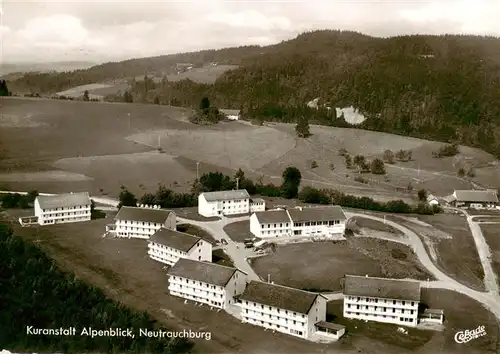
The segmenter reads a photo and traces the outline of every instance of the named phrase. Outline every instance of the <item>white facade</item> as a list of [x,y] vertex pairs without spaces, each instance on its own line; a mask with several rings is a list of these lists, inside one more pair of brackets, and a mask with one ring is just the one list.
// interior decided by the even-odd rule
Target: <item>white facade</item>
[[316,236],[325,235],[323,236],[342,234],[342,236],[345,232],[346,224],[345,220],[331,220],[327,221],[316,221],[294,222],[292,228],[292,234],[295,236]]
[[[303,313],[281,308],[271,305],[255,301],[245,300],[245,295],[243,295],[241,301],[241,317],[244,322],[301,338],[307,339],[313,336],[317,331],[316,323],[326,320],[326,315],[327,299],[320,295],[316,296],[311,307]],[[293,289],[297,292],[302,290]]]
[[148,253],[151,259],[152,259],[171,266],[177,263],[180,258],[185,258],[200,261],[205,261],[212,262],[212,245],[207,241],[200,239],[193,247],[186,251],[156,242],[150,241],[148,244]]
[[383,298],[360,296],[355,296],[345,295],[344,300],[343,313],[344,317],[348,318],[371,321],[383,322],[412,327],[417,326],[418,322],[418,301],[400,300]]
[[63,223],[67,223],[87,221],[91,220],[91,203],[87,193],[72,193],[68,194],[51,196],[39,196],[35,199],[34,206],[34,213],[37,218],[40,225],[47,225]]
[[250,213],[261,212],[266,210],[265,204],[265,200],[258,198],[256,199],[251,199],[250,202]]
[[244,290],[246,285],[246,275],[237,269],[226,285],[216,285],[179,276],[173,275],[169,275],[169,291],[171,295],[180,297],[200,303],[210,305],[208,306],[224,309],[231,305],[235,305],[235,301],[234,297],[241,294]]
[[[279,217],[271,222],[261,217],[259,221],[259,214],[253,213],[250,218],[250,232],[257,237],[262,238],[268,238],[288,236],[292,236],[292,223],[290,219],[286,220],[284,218],[280,220]],[[274,214],[278,213],[282,213],[286,215],[286,211],[268,211],[264,213]]]
[[148,239],[157,231],[165,225],[163,223],[159,223],[139,221],[127,220],[115,220],[115,233],[116,237],[135,238],[139,238]]
[[233,191],[227,191],[202,193],[198,197],[198,213],[203,216],[208,217],[231,215],[246,214],[250,212],[250,197],[246,190],[237,190]]
[[331,237],[345,234],[346,224],[346,218],[341,208],[336,207],[324,207],[283,210],[272,210],[253,214],[250,219],[250,232],[260,238],[273,238],[289,236],[292,237]]

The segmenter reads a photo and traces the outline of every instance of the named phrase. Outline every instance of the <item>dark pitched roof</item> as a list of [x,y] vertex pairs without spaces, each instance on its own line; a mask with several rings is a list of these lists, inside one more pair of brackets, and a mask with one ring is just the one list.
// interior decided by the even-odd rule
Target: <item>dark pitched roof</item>
[[115,217],[115,220],[126,220],[146,222],[159,223],[164,223],[172,211],[164,209],[143,208],[135,207],[127,207],[123,206],[125,207],[121,207],[119,211]]
[[454,194],[457,201],[470,202],[489,202],[498,203],[498,198],[496,190],[455,190]]
[[373,277],[346,275],[345,277],[344,290],[344,295],[374,297],[401,300],[420,301],[420,283],[417,281],[392,279]]
[[309,292],[302,290],[274,284],[257,281],[251,281],[247,286],[240,298],[242,300],[255,302],[261,304],[295,312],[303,314],[307,314],[319,294]]
[[285,210],[272,210],[268,211],[256,212],[255,214],[259,223],[276,223],[291,222],[290,218],[288,214]]
[[37,199],[40,205],[41,209],[51,209],[64,207],[65,208],[86,205],[90,205],[91,201],[88,192],[83,192],[79,193],[72,193],[52,195],[38,195]]
[[168,275],[181,277],[219,286],[225,286],[229,281],[233,275],[238,269],[232,267],[228,267],[209,262],[201,262],[183,258],[181,258],[176,264],[169,269]]
[[202,194],[207,202],[210,201],[226,200],[243,199],[249,199],[250,197],[246,189],[241,189],[239,190],[220,191],[210,192],[206,192],[202,193]]
[[158,243],[165,246],[185,252],[187,252],[197,244],[202,238],[193,235],[164,228],[161,228],[152,235],[149,239],[150,242]]
[[341,207],[339,206],[325,206],[321,207],[313,207],[288,209],[288,212],[293,222],[321,221],[346,220],[346,217]]

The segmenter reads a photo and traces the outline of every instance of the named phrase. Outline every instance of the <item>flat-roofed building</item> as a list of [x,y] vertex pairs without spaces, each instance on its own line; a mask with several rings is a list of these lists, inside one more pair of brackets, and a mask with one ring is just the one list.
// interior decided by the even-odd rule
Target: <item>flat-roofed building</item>
[[180,258],[175,265],[168,270],[169,284],[169,294],[191,300],[211,306],[224,309],[235,304],[235,296],[239,295],[244,291],[247,280],[247,274],[233,267],[228,267],[208,262],[202,262],[184,258]]
[[34,212],[37,222],[41,225],[47,225],[63,223],[67,223],[87,221],[91,220],[91,201],[88,192],[82,192],[80,193],[71,193],[52,195],[38,195],[34,202]]
[[148,247],[148,255],[153,259],[171,266],[175,264],[181,258],[186,258],[199,261],[212,261],[212,244],[199,237],[185,233],[163,228],[162,227],[149,238]]
[[246,214],[250,212],[250,196],[244,188],[239,190],[220,191],[212,192],[207,192],[201,193],[198,197],[198,213],[203,216],[208,217],[228,215]]
[[242,320],[248,323],[306,339],[312,337],[318,330],[317,324],[319,324],[326,321],[326,312],[327,300],[323,295],[280,285],[256,281],[251,281],[247,286],[244,292],[239,298],[241,309],[241,316]]
[[344,281],[344,300],[343,313],[344,317],[363,320],[391,323],[411,327],[417,326],[418,322],[418,309],[420,301],[420,282],[415,281],[362,276],[346,275]]
[[115,217],[115,228],[113,232],[116,237],[139,238],[147,239],[162,227],[172,230],[176,230],[176,216],[174,212],[166,209],[162,209],[139,207],[127,207],[123,206],[119,211]]

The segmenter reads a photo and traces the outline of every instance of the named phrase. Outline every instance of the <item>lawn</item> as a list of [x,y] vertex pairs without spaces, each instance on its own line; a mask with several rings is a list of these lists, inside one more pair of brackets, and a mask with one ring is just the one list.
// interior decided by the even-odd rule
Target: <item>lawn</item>
[[353,223],[360,228],[364,228],[379,231],[391,233],[398,235],[402,235],[402,232],[389,225],[379,221],[371,219],[356,216],[349,219],[349,223]]
[[231,223],[224,226],[224,230],[234,242],[242,242],[246,239],[256,237],[250,231],[250,220],[240,221]]
[[412,278],[424,280],[428,278],[433,279],[418,262],[412,251],[404,245],[389,241],[359,237],[351,237],[347,240],[335,242],[316,242],[279,246],[274,254],[267,255],[254,260],[252,265],[257,273],[265,279],[270,275],[271,280],[279,284],[304,289],[314,289],[318,291],[341,291],[340,280],[347,274],[402,278]]
[[492,266],[496,273],[497,277],[497,281],[500,281],[500,224],[481,224],[480,226],[483,234],[491,251]]
[[188,224],[178,224],[176,228],[177,228],[177,232],[178,231],[197,236],[209,242],[213,245],[215,244],[215,240],[211,234],[204,230],[194,225]]
[[470,209],[465,210],[471,215],[483,215],[496,216],[500,217],[500,210],[482,210]]
[[187,207],[185,208],[176,208],[170,209],[175,212],[178,217],[184,218],[197,221],[216,221],[221,219],[218,217],[206,217],[199,214],[198,213],[198,207]]
[[[384,350],[376,350],[387,345],[398,347],[404,354],[408,351],[429,354],[439,353],[454,354],[496,354],[497,342],[500,338],[498,334],[499,328],[494,316],[476,301],[464,295],[447,290],[435,289],[422,289],[422,303],[432,308],[443,309],[445,314],[445,328],[443,332],[414,329],[408,328],[408,335],[397,332],[397,325],[346,319],[342,317],[343,301],[332,301],[328,303],[328,310],[327,319],[346,326],[346,336],[341,340],[347,345],[358,347],[365,346],[367,342],[372,344],[372,353],[385,353]],[[467,329],[474,329],[483,324],[486,328],[487,335],[474,340],[466,344],[457,344],[454,340],[454,336],[457,331]]]
[[23,228],[13,223],[16,234],[37,244],[53,258],[62,269],[72,271],[80,278],[103,289],[110,298],[120,301],[125,305],[140,311],[146,311],[166,326],[173,329],[189,328],[194,331],[210,331],[213,338],[209,341],[196,341],[195,353],[253,353],[257,354],[286,353],[324,353],[324,346],[303,341],[286,335],[274,334],[250,325],[243,325],[236,319],[224,312],[211,311],[208,307],[196,307],[193,303],[185,304],[183,299],[168,295],[168,285],[163,265],[150,259],[147,255],[147,244],[145,240],[132,239],[102,238],[107,219],[100,219],[94,221],[36,228]]
[[[466,218],[458,214],[454,214],[443,213],[430,216],[422,215],[416,216],[419,220],[431,225],[437,229],[450,235],[453,238],[443,239],[445,238],[435,239],[436,243],[435,249],[437,254],[437,266],[446,273],[458,281],[477,290],[484,291],[484,272],[479,257],[473,237],[471,233]],[[432,238],[432,231],[429,231],[430,237]]]

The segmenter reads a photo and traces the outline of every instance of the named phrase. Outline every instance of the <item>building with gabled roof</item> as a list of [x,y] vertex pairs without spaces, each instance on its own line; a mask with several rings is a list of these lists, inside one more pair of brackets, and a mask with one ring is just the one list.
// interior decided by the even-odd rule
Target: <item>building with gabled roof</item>
[[456,207],[461,207],[477,209],[494,209],[499,206],[499,202],[498,195],[496,190],[455,190],[450,201],[450,204]]
[[344,307],[343,309],[344,317],[370,321],[384,322],[407,326],[416,326],[418,323],[418,309],[420,301],[420,281],[394,279],[364,276],[346,275],[344,279]]
[[313,336],[318,330],[317,324],[326,323],[326,312],[327,298],[320,294],[274,284],[257,281],[251,281],[247,286],[244,292],[239,298],[241,309],[241,317],[245,322],[291,335],[307,339]]
[[247,274],[236,268],[224,266],[213,263],[193,260],[185,258],[180,258],[167,272],[169,279],[169,294],[191,300],[211,306],[224,309],[235,304],[235,298],[244,291],[247,281]]
[[83,192],[79,193],[71,193],[52,195],[38,195],[34,202],[34,212],[38,222],[41,225],[48,225],[62,223],[79,222],[91,220],[91,201],[88,192]]
[[140,238],[147,239],[161,228],[166,228],[172,230],[176,230],[176,216],[174,212],[170,210],[150,207],[131,207],[123,206],[119,211],[115,217],[115,226],[113,232],[116,237]]
[[245,189],[241,189],[237,190],[219,191],[201,193],[198,197],[198,213],[203,216],[208,217],[228,215],[246,214],[250,212],[250,196]]
[[250,219],[250,230],[255,236],[260,238],[293,237],[337,237],[345,234],[345,227],[347,220],[346,216],[340,206],[332,205],[333,206],[309,207],[300,207],[283,210],[272,210],[253,214]]
[[199,261],[212,261],[212,244],[196,236],[162,227],[151,236],[148,241],[148,254],[152,259],[171,266],[175,264],[180,258],[186,258]]

